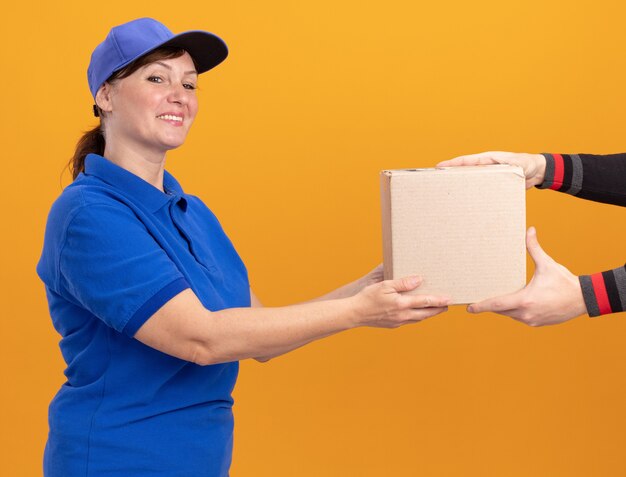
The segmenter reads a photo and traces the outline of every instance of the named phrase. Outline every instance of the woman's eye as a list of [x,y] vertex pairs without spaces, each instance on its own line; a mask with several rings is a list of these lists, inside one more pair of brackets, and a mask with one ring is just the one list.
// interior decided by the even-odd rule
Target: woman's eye
[[151,76],[147,78],[149,82],[150,81],[156,83],[162,83],[162,78],[157,76]]
[[191,90],[195,90],[196,88],[197,87],[193,84],[190,83],[186,83],[183,85],[185,89]]

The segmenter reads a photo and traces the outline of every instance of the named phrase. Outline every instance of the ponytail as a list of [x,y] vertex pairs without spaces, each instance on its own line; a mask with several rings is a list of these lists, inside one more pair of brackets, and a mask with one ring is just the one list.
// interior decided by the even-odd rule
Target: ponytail
[[84,134],[77,143],[75,152],[68,165],[73,178],[74,180],[84,170],[85,157],[90,153],[102,155],[104,154],[105,140],[100,124]]

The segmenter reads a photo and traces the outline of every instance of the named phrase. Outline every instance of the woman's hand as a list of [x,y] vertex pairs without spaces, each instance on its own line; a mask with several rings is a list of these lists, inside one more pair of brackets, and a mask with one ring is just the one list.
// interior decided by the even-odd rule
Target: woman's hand
[[401,292],[415,290],[422,281],[415,276],[397,280],[382,281],[368,286],[352,297],[281,307],[258,307],[230,308],[212,312],[206,309],[191,289],[184,290],[161,307],[140,327],[135,336],[141,342],[164,353],[201,365],[223,363],[249,358],[265,361],[316,340],[359,326],[371,326],[393,328],[405,324],[417,322],[445,311],[449,298],[424,295],[402,295]]
[[380,264],[368,273],[358,280],[360,288],[357,292],[366,287],[367,286],[383,281],[384,277],[384,271],[383,264]]
[[[447,310],[447,306],[450,302],[449,297],[426,295],[410,295],[401,293],[417,289],[422,282],[422,278],[413,276],[395,280],[381,281],[365,287],[359,293],[352,297],[357,318],[356,325],[386,328],[395,328],[405,324],[415,323],[443,312]],[[372,273],[376,272],[376,268]]]
[[526,188],[528,189],[543,182],[545,173],[546,161],[545,157],[541,154],[536,154],[516,153],[497,151],[493,151],[476,154],[460,156],[453,159],[440,162],[437,166],[442,167],[495,164],[506,164],[519,166],[523,168],[526,180]]
[[489,311],[511,317],[530,326],[539,326],[559,324],[583,314],[587,312],[578,278],[563,266],[557,263],[543,251],[537,240],[536,230],[532,226],[527,233],[527,247],[536,267],[534,276],[525,288],[515,293],[485,300],[469,306],[468,311],[472,313],[477,313]]
[[352,297],[368,286],[383,281],[383,265],[381,264],[360,278],[328,293],[322,296],[313,299],[306,302],[307,303]]

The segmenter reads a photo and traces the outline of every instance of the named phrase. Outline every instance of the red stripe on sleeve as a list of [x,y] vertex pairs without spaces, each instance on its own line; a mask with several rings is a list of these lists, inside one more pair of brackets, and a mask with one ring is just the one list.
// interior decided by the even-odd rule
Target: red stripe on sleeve
[[599,309],[600,314],[607,314],[612,313],[612,311],[607,292],[604,280],[602,273],[597,273],[592,275],[591,274],[591,278]]
[[563,158],[561,154],[553,154],[555,171],[554,169],[554,177],[552,185],[548,188],[555,190],[558,190],[563,185],[564,171],[564,165]]

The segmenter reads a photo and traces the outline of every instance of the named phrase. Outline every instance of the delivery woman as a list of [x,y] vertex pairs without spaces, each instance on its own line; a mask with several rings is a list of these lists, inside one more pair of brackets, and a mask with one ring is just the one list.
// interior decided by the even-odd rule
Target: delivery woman
[[44,459],[46,477],[101,476],[228,476],[233,441],[232,390],[237,377],[238,360],[252,358],[263,361],[329,335],[358,326],[394,327],[419,321],[446,310],[446,297],[401,295],[419,286],[419,277],[383,282],[380,267],[362,278],[310,303],[276,308],[263,308],[250,290],[246,268],[213,213],[196,197],[186,194],[177,180],[164,169],[166,152],[182,145],[198,111],[196,92],[198,75],[220,64],[227,56],[226,46],[217,36],[199,30],[175,35],[157,21],[145,17],[113,28],[92,54],[87,76],[100,125],[81,138],[71,165],[75,178],[51,207],[38,272],[45,285],[53,324],[61,336],[60,348],[67,365],[65,381],[49,408],[49,434]]

